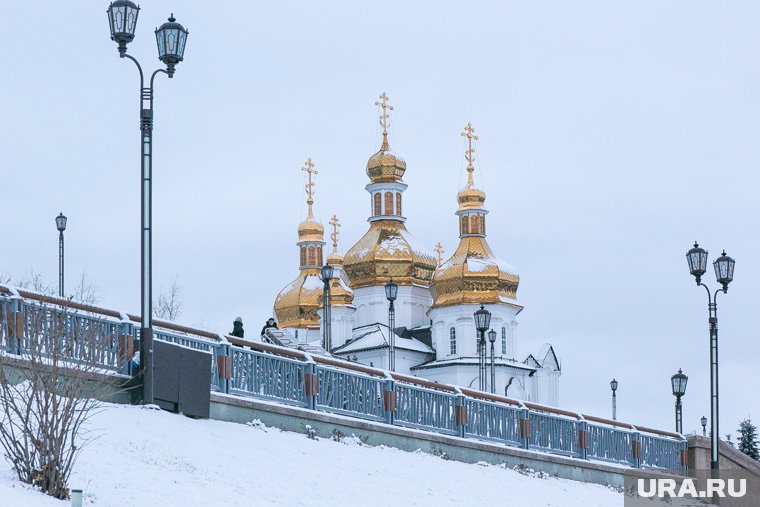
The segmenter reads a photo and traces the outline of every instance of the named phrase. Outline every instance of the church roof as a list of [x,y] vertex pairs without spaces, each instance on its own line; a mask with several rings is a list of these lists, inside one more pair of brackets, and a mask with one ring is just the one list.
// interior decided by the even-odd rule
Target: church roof
[[[353,337],[349,342],[331,351],[335,354],[341,354],[376,349],[387,348],[389,345],[389,330],[388,326],[377,323],[360,327],[353,330]],[[424,343],[414,338],[403,338],[397,335],[394,344],[396,348],[425,353],[434,354],[434,350]]]
[[[420,370],[453,366],[479,366],[479,359],[476,357],[459,357],[457,358],[439,360],[435,360],[415,366],[411,367],[411,370]],[[516,361],[516,360],[497,357],[494,361],[496,367],[509,367],[521,370],[535,371],[536,368]]]

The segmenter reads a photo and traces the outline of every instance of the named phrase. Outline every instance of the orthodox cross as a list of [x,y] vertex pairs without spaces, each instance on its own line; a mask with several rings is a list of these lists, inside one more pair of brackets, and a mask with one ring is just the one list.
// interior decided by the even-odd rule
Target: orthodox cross
[[305,186],[305,190],[307,195],[308,213],[309,216],[312,216],[312,206],[314,201],[313,198],[315,184],[312,180],[312,175],[318,174],[318,171],[314,169],[315,165],[310,158],[308,158],[301,170],[307,173],[308,177],[308,182]]
[[478,141],[479,137],[474,134],[475,130],[469,121],[464,130],[460,135],[467,138],[468,147],[465,151],[465,157],[468,162],[467,170],[468,172],[468,187],[473,187],[473,181],[472,174],[474,170],[473,164],[474,156],[473,139]]
[[380,100],[375,102],[375,105],[380,107],[382,111],[379,117],[380,121],[380,124],[383,128],[383,138],[384,140],[383,145],[384,145],[383,149],[387,149],[387,131],[389,124],[390,114],[388,113],[394,109],[388,102],[389,98],[386,92],[381,92],[383,93],[379,96]]
[[444,249],[440,242],[438,242],[435,247],[435,250],[437,254],[437,264],[439,267],[442,263],[442,254],[444,253]]
[[337,246],[339,233],[338,228],[342,226],[338,219],[337,215],[333,215],[329,222],[329,224],[333,226],[333,231],[331,235],[331,238],[333,242],[333,253],[337,255]]

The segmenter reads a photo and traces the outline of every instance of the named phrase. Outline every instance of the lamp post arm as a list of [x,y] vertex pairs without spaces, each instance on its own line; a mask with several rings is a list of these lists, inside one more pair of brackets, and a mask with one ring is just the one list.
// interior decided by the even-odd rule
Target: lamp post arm
[[155,76],[159,73],[163,73],[168,75],[168,72],[164,69],[157,69],[152,73],[150,81],[150,86],[151,90],[153,89]]
[[140,88],[142,89],[144,86],[144,78],[143,71],[137,59],[126,53],[122,56],[133,61],[135,64],[139,72],[140,76]]

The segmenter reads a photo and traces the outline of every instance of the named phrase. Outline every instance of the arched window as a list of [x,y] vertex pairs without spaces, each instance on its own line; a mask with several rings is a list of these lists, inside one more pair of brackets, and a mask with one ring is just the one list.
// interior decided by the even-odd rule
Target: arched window
[[501,330],[501,340],[502,354],[507,354],[507,338],[506,327],[502,327]]
[[481,226],[481,234],[485,235],[486,233],[486,228],[485,215],[481,215],[481,222],[480,220]]
[[305,246],[300,248],[300,265],[302,266],[306,265],[306,248]]
[[308,249],[308,264],[309,266],[313,266],[317,265],[316,262],[316,256],[315,247],[313,246],[309,246]]
[[468,215],[462,215],[462,221],[461,226],[462,234],[469,234],[470,232],[469,223],[469,219]]
[[373,197],[374,201],[374,215],[376,216],[381,215],[382,211],[382,205],[381,203],[382,197],[380,193],[375,193]]
[[389,191],[385,193],[385,204],[384,215],[393,215],[393,196],[392,192]]
[[450,330],[450,354],[452,355],[456,354],[456,332],[455,327],[451,327]]
[[322,266],[323,263],[322,258],[322,247],[317,245],[316,250],[317,255],[316,264],[313,264],[317,266]]
[[396,194],[396,215],[402,216],[401,196],[401,193],[399,192],[397,193]]

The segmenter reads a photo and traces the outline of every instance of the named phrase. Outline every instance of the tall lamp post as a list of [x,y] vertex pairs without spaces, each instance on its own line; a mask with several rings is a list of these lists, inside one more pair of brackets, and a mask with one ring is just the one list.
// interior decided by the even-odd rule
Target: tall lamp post
[[389,302],[388,318],[389,336],[389,371],[395,371],[395,313],[394,302],[397,296],[398,286],[392,279],[385,285],[386,298]]
[[490,388],[490,392],[495,395],[495,353],[494,353],[497,334],[492,328],[488,333],[488,337],[490,342],[491,347],[490,352],[491,356],[490,369],[490,381],[491,383]]
[[110,4],[107,10],[111,37],[118,45],[119,56],[133,61],[137,67],[140,77],[140,119],[141,141],[141,319],[140,346],[140,366],[139,373],[142,383],[142,404],[153,404],[153,349],[152,312],[152,141],[153,115],[153,85],[155,76],[159,73],[166,73],[169,78],[173,77],[176,65],[183,60],[188,31],[171,16],[168,21],[155,30],[159,60],[166,65],[166,70],[158,69],[153,72],[146,88],[142,67],[137,60],[127,53],[127,44],[133,40],[138,16],[140,8],[130,0],[116,0]]
[[321,269],[322,279],[324,284],[323,301],[323,347],[328,354],[332,350],[331,339],[331,307],[330,282],[334,276],[334,267],[326,263]]
[[680,368],[678,372],[671,377],[672,390],[673,394],[676,398],[675,412],[676,432],[683,434],[682,421],[682,408],[681,399],[685,394],[688,378]]
[[610,382],[610,386],[612,391],[612,419],[616,421],[616,391],[618,387],[618,381],[617,381],[613,378],[614,379]]
[[703,286],[707,292],[708,300],[710,347],[710,357],[711,401],[710,405],[711,415],[711,469],[718,469],[719,463],[719,452],[718,448],[719,436],[718,356],[718,330],[717,307],[717,296],[720,291],[727,293],[727,288],[733,277],[735,262],[732,258],[726,255],[725,251],[713,263],[717,281],[723,286],[711,293],[710,289],[700,281],[707,269],[708,252],[702,248],[695,242],[694,247],[688,251],[686,255],[690,273],[694,276],[698,286]]
[[487,388],[486,375],[486,358],[485,333],[490,326],[491,313],[481,305],[480,309],[474,312],[474,318],[479,337],[478,342],[479,366],[479,389],[484,392]]
[[62,299],[65,297],[64,292],[64,233],[67,223],[67,217],[61,212],[55,219],[57,229],[59,232],[59,295]]
[[703,430],[703,437],[706,436],[706,430],[707,420],[706,416],[703,415],[700,420]]

